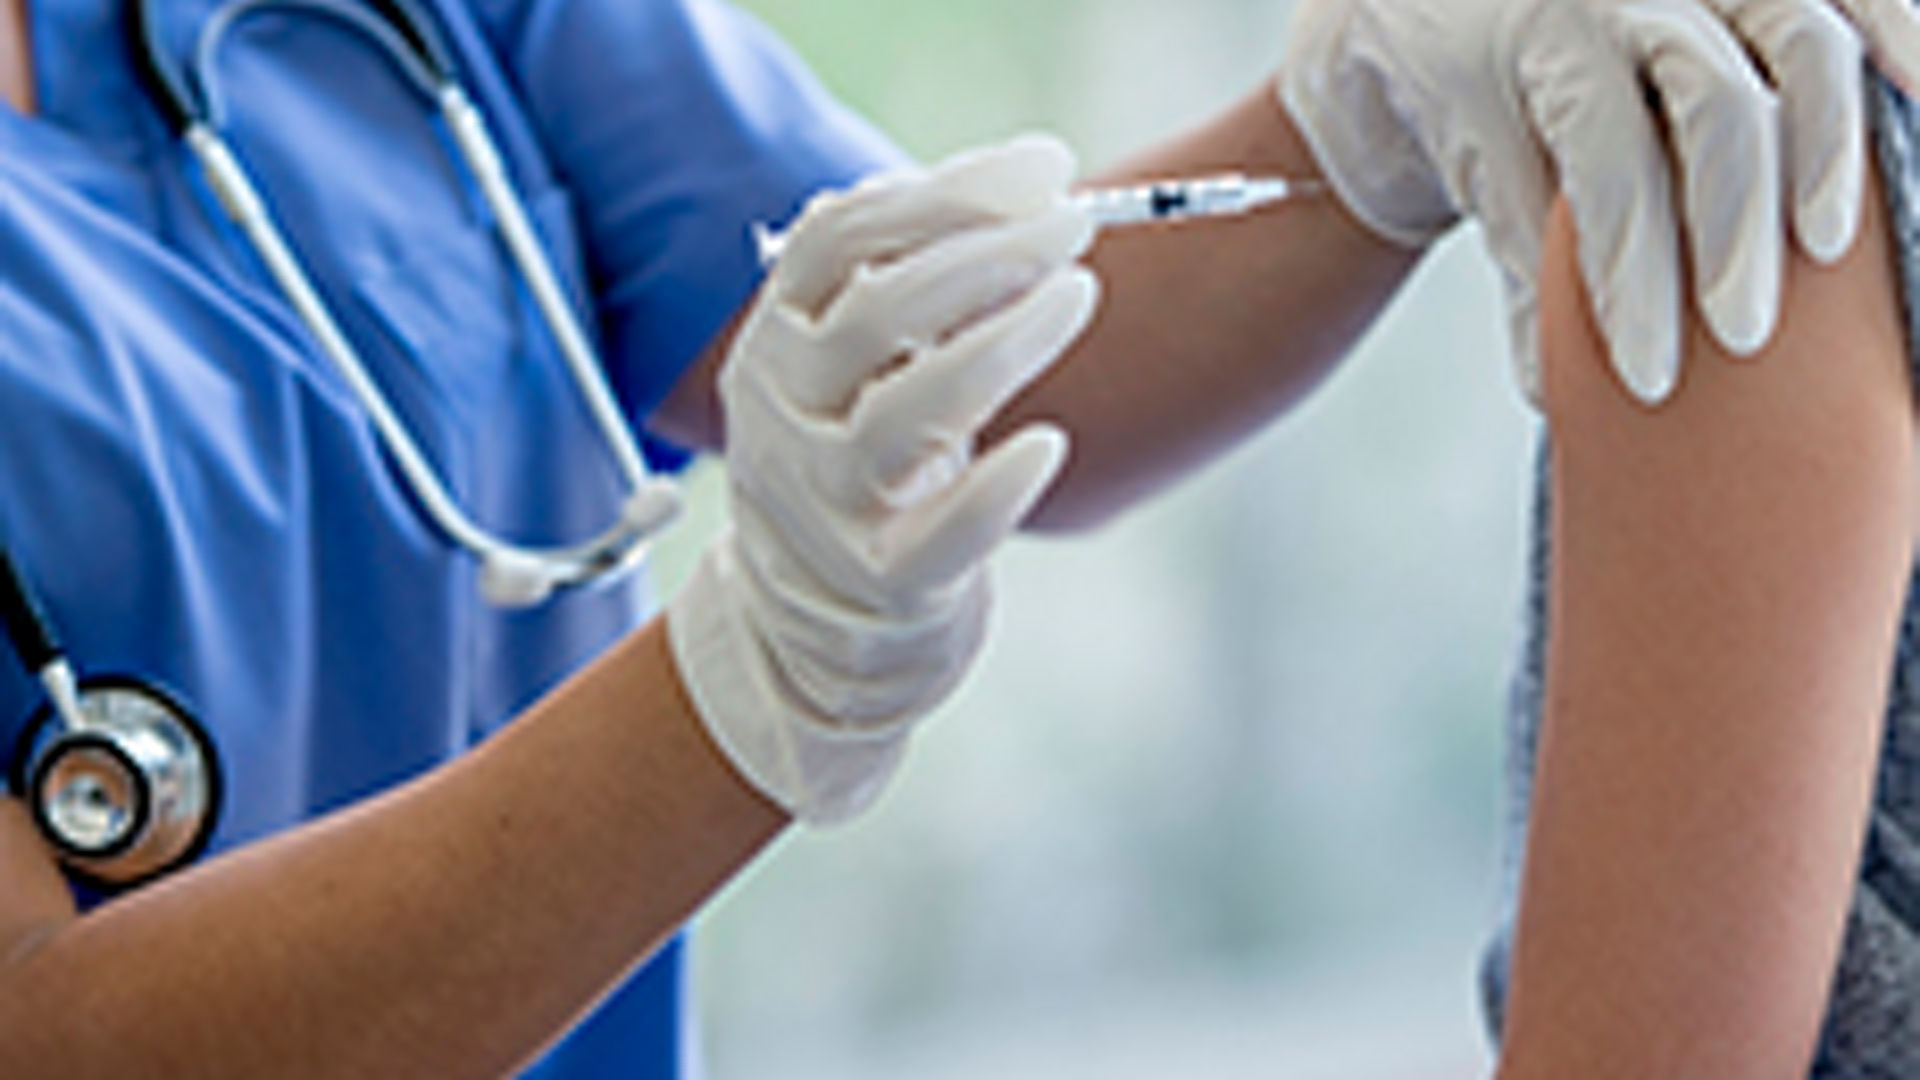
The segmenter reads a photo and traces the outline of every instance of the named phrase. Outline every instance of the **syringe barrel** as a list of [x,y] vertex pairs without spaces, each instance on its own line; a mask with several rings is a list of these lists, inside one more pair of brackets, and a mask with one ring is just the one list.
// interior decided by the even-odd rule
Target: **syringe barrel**
[[1077,194],[1073,198],[1090,212],[1098,226],[1105,227],[1243,214],[1265,203],[1286,197],[1288,189],[1284,180],[1266,179],[1255,183],[1236,173],[1192,179],[1163,181],[1123,187],[1092,189]]

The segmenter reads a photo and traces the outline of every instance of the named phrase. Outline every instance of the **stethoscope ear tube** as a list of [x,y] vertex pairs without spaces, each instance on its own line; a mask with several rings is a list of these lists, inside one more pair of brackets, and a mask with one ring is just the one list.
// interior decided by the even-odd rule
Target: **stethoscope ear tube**
[[[557,591],[616,580],[639,564],[650,542],[681,509],[677,484],[651,472],[588,334],[527,213],[484,118],[454,76],[450,52],[435,25],[413,0],[232,0],[203,24],[192,65],[181,79],[168,76],[150,27],[139,39],[162,95],[189,117],[181,137],[197,161],[209,188],[321,352],[360,403],[386,452],[426,514],[447,538],[479,560],[481,590],[490,603],[510,609],[542,604]],[[629,492],[618,519],[598,534],[578,543],[536,547],[517,543],[484,527],[459,505],[327,304],[240,157],[221,131],[222,98],[216,62],[221,41],[232,28],[256,13],[291,9],[322,15],[359,31],[390,58],[399,72],[438,108],[459,159],[492,212],[496,228]],[[151,0],[135,0],[145,22]]]
[[[209,88],[201,86],[191,72],[176,70],[164,61],[170,52],[160,37],[161,30],[153,10],[154,0],[129,0],[133,15],[122,20],[125,38],[139,79],[158,108],[167,127],[177,137],[183,136],[195,123],[212,121],[217,105]],[[408,55],[396,58],[404,65],[415,64],[435,82],[451,81],[456,75],[453,54],[431,18],[421,11],[413,0],[372,0],[371,6],[406,46]],[[350,5],[334,5],[325,0],[307,0],[315,9],[331,10],[342,18],[359,19]]]
[[455,79],[456,69],[452,52],[443,39],[434,20],[419,10],[413,0],[372,0],[374,4],[431,69],[437,80],[447,82]]

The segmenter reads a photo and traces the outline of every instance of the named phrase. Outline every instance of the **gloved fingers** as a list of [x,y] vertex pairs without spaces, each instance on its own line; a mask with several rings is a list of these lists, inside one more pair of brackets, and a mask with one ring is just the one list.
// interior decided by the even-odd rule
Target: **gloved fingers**
[[1087,327],[1099,302],[1100,284],[1091,271],[1077,266],[1059,270],[1013,305],[989,317],[951,339],[920,354],[865,389],[851,419],[852,447],[863,461],[863,496],[877,494],[892,506],[910,506],[951,482],[955,471],[963,467],[975,433],[1033,379],[1053,364]]
[[811,370],[792,372],[796,404],[822,413],[841,414],[856,398],[861,387],[889,364],[943,342],[1028,290],[1088,249],[1093,235],[1092,221],[1084,210],[1064,204],[1044,214],[950,236],[889,265],[873,267],[864,264],[818,325],[818,357]]
[[986,312],[1023,293],[1059,267],[1084,255],[1093,241],[1095,226],[1086,209],[1063,203],[1044,213],[946,237],[894,262],[856,272],[856,280],[832,305],[820,325],[822,340],[830,342],[843,333],[876,341],[897,352],[916,350],[949,337]]
[[1848,18],[1859,32],[1875,65],[1910,95],[1920,96],[1920,18],[1908,0],[1831,0]]
[[995,221],[1028,217],[1051,209],[1063,199],[1078,167],[1067,145],[1047,135],[1025,135],[1001,144],[957,154],[927,171],[887,175],[847,191],[817,197],[782,241],[771,284],[785,303],[806,314],[817,315],[831,303],[859,266],[893,260],[949,234]]
[[[1515,377],[1526,399],[1538,407],[1543,401],[1538,336],[1537,258],[1533,269],[1521,274],[1509,273],[1503,270],[1501,274]],[[1630,386],[1622,373],[1622,382]]]
[[1418,51],[1396,47],[1396,38],[1446,40],[1447,20],[1459,20],[1459,11],[1431,12],[1417,5],[1308,1],[1295,4],[1288,26],[1285,54],[1276,90],[1281,105],[1309,145],[1320,170],[1348,211],[1373,232],[1397,246],[1420,249],[1449,230],[1467,208],[1457,205],[1422,138],[1423,104],[1443,100],[1403,65],[1419,58]]
[[1812,258],[1827,264],[1836,261],[1850,247],[1860,221],[1865,177],[1864,108],[1861,41],[1847,21],[1823,0],[1710,0],[1765,68],[1779,96],[1785,124],[1782,133],[1796,239]]
[[1070,440],[1064,430],[1049,424],[1033,424],[1013,434],[981,458],[954,484],[940,494],[900,513],[885,529],[874,566],[875,576],[889,597],[914,596],[950,585],[988,556],[999,542],[1013,531],[1039,501],[1065,463]]
[[[1522,91],[1535,126],[1547,144],[1576,225],[1581,270],[1597,322],[1606,337],[1612,366],[1634,398],[1650,404],[1664,400],[1676,386],[1680,359],[1681,302],[1679,229],[1675,220],[1668,155],[1629,54],[1607,47],[1560,48],[1550,35],[1534,33],[1524,37],[1518,59]],[[1536,274],[1541,220],[1526,218],[1526,251],[1515,253],[1512,238],[1491,237],[1501,242],[1503,277],[1510,282]],[[1584,12],[1568,8],[1554,12],[1558,17],[1582,19],[1570,31],[1591,35]],[[1531,331],[1530,313],[1523,313],[1523,330]]]
[[1737,40],[1711,13],[1688,0],[1628,4],[1613,8],[1613,28],[1658,95],[1680,171],[1686,229],[1698,303],[1712,334],[1732,353],[1745,356],[1758,350],[1770,336],[1778,318],[1785,251],[1781,212],[1779,105]]

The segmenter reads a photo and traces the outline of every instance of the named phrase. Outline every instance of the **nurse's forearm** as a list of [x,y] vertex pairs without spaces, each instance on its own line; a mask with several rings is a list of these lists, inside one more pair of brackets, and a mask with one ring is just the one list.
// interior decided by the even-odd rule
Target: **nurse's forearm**
[[195,868],[75,918],[14,803],[0,821],[0,1074],[8,1077],[117,1075],[495,1077],[527,1059],[654,949],[783,827],[786,818],[742,783],[707,740],[679,685],[659,621],[630,638],[474,753],[377,799]]

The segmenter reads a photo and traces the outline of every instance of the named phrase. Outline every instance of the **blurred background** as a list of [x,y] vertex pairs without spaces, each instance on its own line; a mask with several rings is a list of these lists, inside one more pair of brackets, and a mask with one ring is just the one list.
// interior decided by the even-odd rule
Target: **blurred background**
[[[1517,631],[1532,419],[1510,377],[1495,280],[1472,235],[1442,246],[1345,370],[1302,409],[1179,491],[1088,537],[1019,541],[999,562],[997,628],[977,674],[929,728],[877,814],[841,832],[789,837],[702,917],[694,950],[713,1080],[896,1080],[1286,1076],[1292,1080],[1449,1080],[1483,1075],[1489,1059],[1474,1002],[1474,966],[1493,906],[1501,704]],[[929,157],[1033,127],[1060,132],[1091,170],[1209,114],[1269,75],[1282,51],[1287,0],[746,0],[843,96],[914,152]],[[693,474],[697,527],[679,531],[659,570],[669,588],[720,517],[720,474],[707,464]]]

